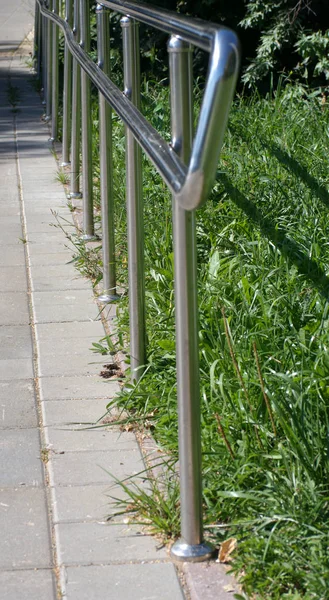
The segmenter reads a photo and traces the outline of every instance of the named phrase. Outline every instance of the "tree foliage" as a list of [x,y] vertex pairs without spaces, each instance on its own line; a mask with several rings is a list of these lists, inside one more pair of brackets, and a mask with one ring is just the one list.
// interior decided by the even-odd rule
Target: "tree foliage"
[[249,0],[246,4],[246,14],[238,25],[253,34],[258,33],[258,43],[254,57],[250,58],[244,70],[243,81],[249,84],[256,83],[272,72],[285,72],[292,76],[305,78],[308,83],[313,83],[314,79],[322,78],[323,82],[329,78],[329,62],[328,58],[329,36],[329,12],[327,8],[327,2],[322,0],[279,0],[274,2],[270,0]]
[[[243,52],[242,72],[242,82],[250,86],[262,82],[266,84],[270,81],[270,76],[285,73],[290,79],[294,78],[305,81],[309,85],[329,85],[329,13],[327,0],[232,0],[228,2],[218,2],[218,0],[155,0],[146,0],[151,4],[226,25],[236,30],[241,40]],[[152,48],[163,46],[164,36],[154,32],[146,34],[145,38],[148,52],[152,53]]]

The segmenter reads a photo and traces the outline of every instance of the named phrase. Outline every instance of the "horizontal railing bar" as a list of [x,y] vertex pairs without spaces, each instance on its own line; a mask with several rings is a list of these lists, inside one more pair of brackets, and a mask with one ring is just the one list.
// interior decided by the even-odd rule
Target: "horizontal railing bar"
[[77,61],[125,124],[132,132],[134,136],[173,193],[179,193],[183,187],[186,177],[187,169],[167,143],[124,94],[99,68],[87,55],[75,40],[74,35],[70,27],[61,17],[45,8],[43,0],[37,0],[42,14],[57,24],[63,31],[68,45],[73,55]]
[[122,0],[101,0],[100,4],[117,12],[134,17],[139,21],[161,30],[171,35],[181,36],[186,41],[208,52],[211,52],[213,40],[215,32],[224,27],[198,19],[176,14],[171,11],[131,0],[130,1]]

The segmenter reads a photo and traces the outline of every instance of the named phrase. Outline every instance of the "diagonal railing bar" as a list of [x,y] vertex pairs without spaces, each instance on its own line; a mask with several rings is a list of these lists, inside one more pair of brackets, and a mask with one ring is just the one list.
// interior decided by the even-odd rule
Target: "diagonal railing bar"
[[[189,210],[199,208],[205,201],[213,184],[228,117],[229,110],[235,87],[239,65],[239,45],[237,37],[232,31],[222,27],[211,26],[204,34],[204,39],[199,31],[202,21],[195,20],[196,32],[194,36],[185,23],[190,21],[182,16],[182,22],[176,18],[171,26],[161,22],[161,26],[165,31],[183,34],[186,41],[194,40],[195,44],[205,49],[206,44],[201,41],[207,39],[207,49],[212,48],[207,83],[201,108],[197,130],[188,167],[183,164],[167,143],[122,92],[99,68],[86,54],[74,38],[74,34],[66,22],[57,15],[47,10],[44,0],[37,0],[42,13],[60,26],[64,33],[69,48],[81,66],[115,111],[131,131],[172,192],[177,195],[177,200],[182,207]],[[134,3],[119,3],[104,1],[102,5],[112,8],[123,13],[130,10],[143,22],[150,22],[140,16],[141,8]],[[156,11],[162,14],[168,11]]]

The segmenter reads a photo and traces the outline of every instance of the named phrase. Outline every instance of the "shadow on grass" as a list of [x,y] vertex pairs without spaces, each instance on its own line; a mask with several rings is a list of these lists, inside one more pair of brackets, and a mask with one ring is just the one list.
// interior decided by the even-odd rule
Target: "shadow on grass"
[[264,144],[283,166],[287,170],[293,173],[297,177],[301,179],[317,196],[325,205],[327,207],[329,207],[329,194],[326,188],[317,181],[316,178],[311,175],[304,166],[303,166],[287,153],[278,146],[270,143]]
[[329,279],[326,275],[325,271],[313,260],[303,253],[299,246],[294,240],[290,238],[282,228],[278,229],[272,221],[263,215],[261,211],[237,188],[231,182],[225,174],[221,174],[221,180],[231,200],[253,221],[257,223],[263,235],[275,245],[285,257],[296,265],[300,273],[309,279],[324,297],[328,298],[329,294]]
[[[290,172],[298,178],[302,180],[327,208],[329,207],[329,193],[325,186],[318,182],[318,180],[308,172],[308,170],[289,154],[277,145],[272,142],[268,141],[262,136],[260,138],[260,142],[264,148],[268,149],[273,156],[277,159],[286,170]],[[250,141],[242,127],[230,124],[230,130],[233,135],[240,137],[246,142]]]

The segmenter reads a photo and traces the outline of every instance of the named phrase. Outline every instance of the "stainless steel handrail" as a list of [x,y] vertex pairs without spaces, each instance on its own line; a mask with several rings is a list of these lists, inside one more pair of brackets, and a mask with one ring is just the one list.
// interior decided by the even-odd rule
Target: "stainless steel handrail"
[[[207,83],[201,108],[197,130],[188,167],[183,164],[165,141],[128,99],[84,52],[74,38],[74,34],[67,24],[57,15],[47,10],[45,6],[45,0],[37,0],[42,14],[55,22],[62,28],[69,48],[83,69],[130,130],[172,192],[177,194],[177,200],[183,208],[190,210],[198,209],[207,198],[215,177],[220,152],[227,123],[228,114],[235,87],[239,65],[239,45],[237,37],[232,31],[225,28],[212,26],[204,32],[204,37],[207,41],[207,50],[212,45]],[[200,21],[195,20],[195,29],[187,30],[187,18],[176,18],[166,26],[159,18],[159,24],[166,31],[179,35],[185,30],[184,38],[187,42],[196,37],[195,43],[204,48],[206,44],[201,44],[202,39]],[[135,3],[109,2],[104,0],[101,4],[122,13],[130,9],[136,14],[141,12],[142,8],[135,5]],[[141,21],[148,23],[148,19],[141,16]],[[162,14],[168,11],[156,11]]]
[[[146,361],[142,179],[140,146],[146,153],[173,194],[173,220],[177,383],[181,504],[181,538],[171,547],[171,555],[180,560],[205,560],[212,554],[212,547],[203,540],[202,514],[200,408],[197,289],[197,261],[195,211],[205,201],[213,183],[239,67],[239,45],[236,35],[226,28],[132,1],[104,0],[97,5],[98,39],[98,66],[93,62],[86,52],[89,42],[89,0],[74,0],[72,29],[72,0],[67,0],[66,22],[48,8],[47,0],[37,0],[37,47],[42,46],[42,61],[36,56],[36,64],[41,65],[47,103],[47,117],[51,108],[56,111],[58,88],[57,83],[52,87],[51,68],[56,69],[50,53],[56,56],[57,48],[56,26],[62,27],[67,47],[73,56],[72,97],[67,63],[64,81],[64,108],[66,128],[70,121],[68,110],[72,100],[71,171],[71,197],[79,197],[80,115],[80,72],[81,68],[83,116],[82,120],[84,240],[93,239],[93,211],[91,173],[91,135],[89,93],[90,79],[99,91],[100,166],[103,245],[103,276],[104,292],[99,298],[104,304],[116,298],[114,219],[112,188],[112,161],[110,105],[126,125],[126,141],[128,262],[131,374],[133,382],[139,379]],[[168,45],[171,99],[171,144],[167,143],[139,111],[139,67],[138,24],[135,19],[171,34]],[[109,78],[109,31],[108,8],[122,14],[124,70],[124,93]],[[210,53],[209,70],[195,137],[193,137],[192,64],[191,43]],[[64,164],[68,162],[68,134],[67,130],[63,145]],[[49,41],[54,30],[54,45]],[[58,0],[52,0],[54,8]]]

